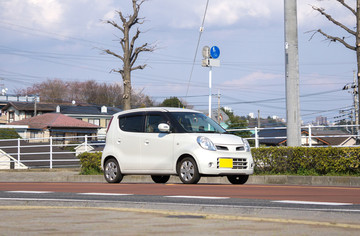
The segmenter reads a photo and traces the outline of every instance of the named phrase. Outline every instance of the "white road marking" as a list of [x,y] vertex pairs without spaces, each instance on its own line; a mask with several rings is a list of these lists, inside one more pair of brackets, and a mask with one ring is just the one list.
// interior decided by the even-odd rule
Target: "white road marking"
[[199,199],[229,199],[229,197],[218,197],[202,196],[187,196],[175,195],[173,196],[165,196],[163,197],[172,198],[184,198]]
[[287,200],[283,200],[281,201],[273,201],[271,202],[280,203],[285,203],[296,204],[319,205],[324,205],[339,206],[354,205],[351,203],[344,203],[328,202],[322,202],[306,201],[297,201]]
[[111,193],[77,193],[80,195],[92,195],[107,196],[126,196],[135,195],[133,194],[127,194]]
[[12,193],[24,193],[39,194],[49,193],[53,193],[55,192],[47,191],[7,191],[5,192]]

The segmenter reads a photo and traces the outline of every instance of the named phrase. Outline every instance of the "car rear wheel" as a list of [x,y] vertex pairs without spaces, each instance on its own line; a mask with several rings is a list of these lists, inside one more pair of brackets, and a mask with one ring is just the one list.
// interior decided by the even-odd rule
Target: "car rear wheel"
[[249,177],[249,175],[229,175],[231,176],[227,176],[228,179],[230,183],[235,184],[245,184],[247,181]]
[[123,176],[120,170],[119,164],[118,163],[115,158],[111,158],[105,162],[104,169],[104,176],[107,182],[110,183],[120,183],[123,178]]
[[152,180],[156,183],[166,183],[170,178],[170,176],[168,175],[162,175],[164,176],[160,175],[151,175]]
[[190,157],[186,157],[180,161],[178,165],[177,172],[181,181],[185,184],[195,184],[199,181],[201,176],[200,176],[197,165],[194,159]]

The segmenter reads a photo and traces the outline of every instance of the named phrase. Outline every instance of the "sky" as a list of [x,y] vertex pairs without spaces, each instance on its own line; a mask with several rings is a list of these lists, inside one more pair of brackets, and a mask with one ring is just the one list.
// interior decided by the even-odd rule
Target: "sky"
[[[145,70],[135,70],[132,74],[132,85],[134,90],[141,91],[159,103],[171,96],[175,96],[185,101],[197,110],[208,110],[209,68],[201,66],[203,46],[217,46],[220,50],[220,67],[212,67],[212,107],[216,108],[220,96],[220,106],[231,107],[235,114],[243,116],[260,111],[260,117],[276,116],[286,119],[285,90],[284,10],[284,0],[210,0],[205,17],[204,28],[199,41],[200,29],[204,16],[207,0],[148,0],[141,5],[140,16],[145,22],[138,26],[142,33],[137,42],[137,47],[148,42],[157,49],[153,52],[140,54],[136,65],[147,64]],[[81,81],[94,80],[100,83],[123,83],[120,74],[109,72],[122,66],[121,60],[101,52],[106,48],[121,54],[121,48],[118,40],[121,36],[120,31],[103,22],[110,20],[120,21],[117,11],[121,11],[125,16],[132,13],[131,0],[0,0],[0,85],[8,90],[8,94],[48,79],[60,79],[66,81]],[[339,120],[340,112],[353,106],[353,95],[348,91],[341,90],[345,85],[353,82],[356,65],[356,53],[339,43],[331,43],[318,34],[313,34],[314,30],[321,29],[329,34],[345,38],[349,43],[354,44],[354,39],[347,33],[327,20],[317,12],[312,9],[313,5],[322,7],[336,19],[351,28],[355,28],[355,16],[335,0],[297,0],[298,25],[300,100],[301,118],[304,123],[314,121],[317,116],[325,116],[330,122]],[[346,0],[350,6],[355,7],[356,0]]]

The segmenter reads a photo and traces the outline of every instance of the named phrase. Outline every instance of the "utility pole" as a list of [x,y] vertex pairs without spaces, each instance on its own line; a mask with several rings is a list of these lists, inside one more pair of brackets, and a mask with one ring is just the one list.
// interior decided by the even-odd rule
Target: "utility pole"
[[260,115],[260,110],[258,110],[258,114],[257,123],[257,128],[262,128],[260,127],[261,125],[260,118],[261,120]]
[[[354,103],[354,107],[355,113],[354,111],[355,121],[356,128],[355,126],[356,134],[357,136],[359,133],[359,104],[358,97],[359,99],[358,90],[358,80],[357,82],[358,77],[356,75],[355,69],[353,72],[353,91]],[[357,137],[356,139],[358,139]]]
[[219,125],[221,121],[220,116],[220,92],[218,89],[218,110],[217,108],[218,112],[217,110],[218,116],[217,121],[218,119],[218,123]]
[[37,115],[37,95],[34,95],[34,117],[38,116]]
[[[360,0],[357,0],[356,3],[356,46],[357,66],[357,75],[356,77],[357,81],[358,93],[357,95],[353,95],[356,97],[357,101],[357,106],[355,105],[356,112],[355,113],[355,117],[357,114],[357,118],[358,118],[355,123],[356,123],[357,127],[357,135],[359,135],[359,116],[360,110],[359,112],[360,104],[359,92],[360,90]],[[359,137],[357,137],[357,145],[359,142]]]
[[209,71],[209,91],[208,102],[209,106],[208,104],[208,109],[209,117],[212,118],[212,66],[209,66],[210,70]]
[[287,130],[287,146],[301,146],[301,129],[300,112],[299,89],[299,76],[298,53],[298,44],[297,21],[297,0],[284,0],[285,24],[285,71],[286,93],[286,108]]

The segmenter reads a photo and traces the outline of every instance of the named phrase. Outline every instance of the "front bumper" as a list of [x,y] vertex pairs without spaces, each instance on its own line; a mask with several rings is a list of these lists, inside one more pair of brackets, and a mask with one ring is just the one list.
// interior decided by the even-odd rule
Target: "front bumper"
[[253,159],[250,152],[244,152],[246,151],[238,152],[227,152],[217,151],[199,150],[196,154],[196,160],[198,164],[198,168],[201,175],[249,175],[253,174],[254,170],[254,164]]

